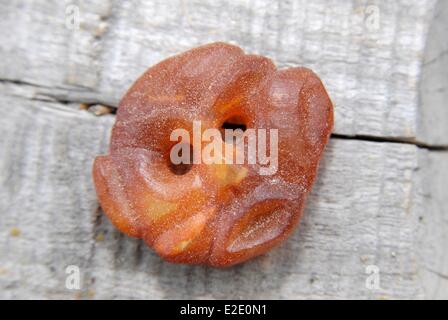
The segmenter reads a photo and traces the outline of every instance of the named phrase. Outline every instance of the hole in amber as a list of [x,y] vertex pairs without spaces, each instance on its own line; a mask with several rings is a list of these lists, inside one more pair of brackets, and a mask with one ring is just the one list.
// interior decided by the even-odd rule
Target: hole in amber
[[242,130],[243,132],[247,130],[247,126],[244,119],[241,117],[237,116],[233,116],[224,121],[222,125],[221,126],[220,130],[223,141],[227,143],[233,143],[233,138],[228,141],[227,140],[225,135],[225,131],[226,129],[235,130]]
[[228,129],[237,130],[235,129],[240,129],[244,131],[247,129],[247,125],[245,123],[244,119],[238,116],[228,118],[222,125],[221,128],[223,130]]
[[178,156],[183,159],[183,153],[182,155],[183,150],[188,148],[189,150],[189,155],[186,155],[187,160],[186,163],[182,162],[178,164],[172,162],[172,161],[171,157],[168,157],[168,164],[170,171],[176,175],[180,175],[179,176],[187,174],[192,169],[193,163],[193,146],[190,144],[180,150]]

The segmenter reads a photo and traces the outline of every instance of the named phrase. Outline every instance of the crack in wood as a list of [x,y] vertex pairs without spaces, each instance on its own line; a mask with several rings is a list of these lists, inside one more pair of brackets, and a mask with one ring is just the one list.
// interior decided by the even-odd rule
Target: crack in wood
[[442,279],[447,280],[448,280],[448,275],[432,269],[426,266],[423,267],[429,272],[436,275]]
[[[437,152],[448,152],[448,145],[431,145],[417,140],[413,138],[399,137],[392,137],[368,135],[349,135],[334,133],[330,136],[333,139],[354,140],[381,143],[396,143],[414,145],[422,149]],[[31,97],[19,96],[22,98],[38,101],[59,103],[63,105],[74,104],[79,104],[80,106],[79,110],[90,110],[93,115],[100,116],[107,114],[116,114],[118,109],[117,106],[105,104],[101,102],[83,101],[72,99],[62,99],[57,95],[52,95],[49,93],[39,93],[40,97]],[[26,86],[40,88],[51,89],[52,87],[37,84],[19,80],[4,79],[0,79],[0,83],[12,84],[19,86]],[[48,100],[41,97],[48,97]]]
[[330,138],[336,139],[349,140],[364,141],[380,143],[395,143],[413,145],[419,148],[424,149],[431,151],[438,151],[444,152],[448,151],[448,145],[430,145],[414,139],[402,137],[385,137],[369,135],[355,135],[351,136],[347,135],[333,133]]

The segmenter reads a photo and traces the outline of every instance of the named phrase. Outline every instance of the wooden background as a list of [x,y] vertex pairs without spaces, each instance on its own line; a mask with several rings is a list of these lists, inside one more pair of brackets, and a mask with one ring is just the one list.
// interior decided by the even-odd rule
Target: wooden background
[[[448,0],[314,0],[271,1],[267,0],[208,1],[166,0],[140,1],[88,1],[0,0],[0,298],[81,299],[135,298],[139,299],[204,298],[242,299],[349,298],[389,299],[408,298],[448,298],[448,106]],[[226,270],[169,264],[162,261],[139,240],[131,239],[118,232],[101,212],[97,203],[91,176],[92,161],[96,155],[106,152],[114,114],[95,115],[116,106],[129,85],[148,67],[169,56],[195,46],[218,40],[238,44],[248,52],[268,55],[280,67],[304,65],[313,69],[321,76],[335,104],[335,129],[301,225],[290,239],[265,256]],[[80,290],[66,288],[66,268],[69,264],[79,266],[82,278]],[[379,269],[380,288],[372,288],[367,285],[369,265]]]

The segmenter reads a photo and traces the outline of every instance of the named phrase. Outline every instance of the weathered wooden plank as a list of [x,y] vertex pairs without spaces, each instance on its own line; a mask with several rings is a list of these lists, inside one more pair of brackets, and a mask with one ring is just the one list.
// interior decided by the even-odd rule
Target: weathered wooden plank
[[[432,299],[448,299],[448,205],[447,205],[448,193],[447,183],[448,179],[448,152],[429,152],[421,149],[419,156],[420,170],[415,183],[417,195],[415,199],[420,211],[418,229],[418,235],[416,241],[416,247],[418,250],[419,276],[421,279],[425,297]],[[418,203],[421,199],[422,203]]]
[[0,112],[1,151],[0,170],[0,213],[1,244],[0,249],[0,296],[7,298],[13,297],[34,298],[64,297],[64,264],[76,263],[82,268],[88,267],[88,256],[92,246],[92,235],[96,212],[98,205],[95,199],[90,174],[93,156],[101,149],[105,149],[112,117],[95,118],[86,112],[72,109],[64,105],[11,99],[2,94]]
[[[96,117],[73,106],[15,97],[3,92],[0,98],[0,213],[0,298],[245,298],[409,298],[422,297],[424,292],[420,281],[416,232],[421,211],[422,194],[413,191],[421,165],[418,160],[418,148],[412,145],[333,139],[328,148],[314,189],[309,199],[303,222],[291,238],[280,247],[266,255],[240,266],[225,270],[200,267],[172,265],[164,262],[141,242],[121,235],[99,211],[91,179],[91,166],[94,156],[105,151],[113,116]],[[67,265],[78,265],[83,275],[81,291],[70,291],[65,286]],[[369,289],[366,285],[366,267],[378,266],[380,273],[380,289]]]
[[432,145],[443,145],[448,146],[448,108],[447,104],[448,98],[448,1],[439,1],[436,8],[436,14],[431,24],[429,32],[421,78],[420,95],[420,114],[418,118],[418,140],[424,141]]
[[[447,199],[448,160],[446,152],[429,152],[410,145],[333,139],[327,151],[302,224],[289,241],[267,255],[246,264],[227,270],[171,265],[162,261],[141,242],[121,235],[98,210],[90,173],[93,157],[106,149],[113,116],[96,117],[78,108],[78,103],[62,104],[56,100],[99,102],[114,105],[132,81],[150,65],[170,55],[205,42],[224,40],[242,45],[248,51],[271,56],[281,67],[305,64],[320,73],[336,104],[336,133],[412,139],[435,145],[447,145],[448,134],[446,99],[448,2],[439,0],[432,23],[435,0],[397,2],[373,1],[380,14],[380,29],[372,29],[370,8],[362,1],[283,1],[273,4],[267,1],[235,1],[229,4],[219,1],[156,1],[147,2],[91,1],[74,3],[80,10],[80,29],[72,30],[65,26],[66,7],[73,2],[50,1],[2,2],[0,13],[0,80],[0,140],[0,298],[376,298],[447,297]],[[72,291],[65,287],[67,265],[79,266],[83,276],[82,291]],[[367,289],[367,266],[379,267],[381,289]],[[426,41],[425,64],[421,65]],[[431,22],[430,37],[426,32]]]
[[[350,135],[365,135],[426,140],[446,144],[445,134],[434,140],[425,128],[427,121],[442,123],[438,114],[418,109],[418,87],[428,27],[432,19],[436,0],[386,1],[371,1],[367,6],[365,1],[355,0],[280,1],[273,3],[269,0],[207,1],[162,0],[150,1],[20,1],[1,3],[0,19],[0,78],[33,83],[40,86],[36,88],[37,94],[56,96],[61,99],[75,101],[95,101],[115,105],[133,80],[149,66],[171,55],[200,44],[219,40],[240,44],[246,51],[271,56],[280,67],[302,65],[313,68],[321,75],[336,105],[336,133]],[[79,9],[79,29],[66,26],[66,16],[72,18],[72,3]]]

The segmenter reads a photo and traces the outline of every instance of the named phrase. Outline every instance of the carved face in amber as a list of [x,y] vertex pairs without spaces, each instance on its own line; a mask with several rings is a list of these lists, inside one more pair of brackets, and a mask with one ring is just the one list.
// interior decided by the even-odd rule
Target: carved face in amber
[[[317,172],[317,167],[333,126],[333,107],[322,83],[312,71],[304,68],[277,70],[272,61],[262,56],[247,55],[238,47],[221,43],[214,43],[191,50],[163,61],[146,71],[133,85],[120,102],[117,117],[112,132],[109,154],[95,158],[93,174],[97,194],[103,210],[117,228],[130,236],[141,238],[162,257],[170,262],[222,266],[231,266],[264,253],[285,239],[299,222],[307,195],[310,191]],[[260,163],[222,164],[172,164],[170,152],[176,143],[170,140],[172,131],[182,127],[193,136],[193,124],[196,120],[201,122],[201,131],[212,127],[221,130],[233,126],[242,129],[276,129],[278,133],[278,167],[274,174],[266,175],[260,174]]]

